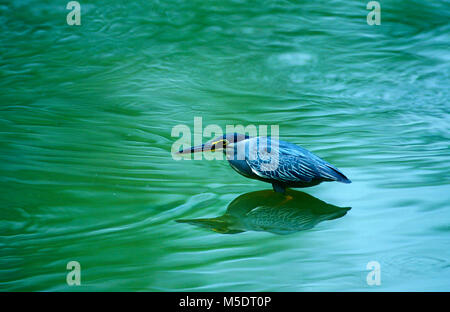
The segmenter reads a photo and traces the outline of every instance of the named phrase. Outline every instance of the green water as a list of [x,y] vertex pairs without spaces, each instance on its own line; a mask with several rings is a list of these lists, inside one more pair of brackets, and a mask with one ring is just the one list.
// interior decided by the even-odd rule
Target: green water
[[[450,168],[449,163],[450,1],[381,1],[381,26],[367,26],[367,1],[103,1],[81,0],[81,26],[66,25],[66,1],[11,0],[0,2],[0,203],[0,291],[70,291],[392,291],[450,291]],[[290,203],[269,194],[270,184],[244,178],[233,171],[225,161],[173,161],[170,151],[175,138],[170,135],[173,127],[181,123],[193,128],[194,117],[202,117],[204,125],[280,125],[280,138],[305,147],[340,168],[354,183],[326,183],[294,193]],[[81,264],[81,286],[66,285],[67,263],[74,260]],[[366,281],[368,261],[379,261],[381,268],[381,285],[369,286]],[[181,219],[209,219],[201,221],[175,222]]]

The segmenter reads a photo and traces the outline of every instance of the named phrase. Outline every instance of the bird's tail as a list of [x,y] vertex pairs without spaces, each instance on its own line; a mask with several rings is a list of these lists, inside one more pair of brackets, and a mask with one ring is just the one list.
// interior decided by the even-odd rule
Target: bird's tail
[[340,170],[331,165],[327,163],[319,167],[320,172],[321,176],[332,181],[336,181],[348,184],[352,181],[346,177]]

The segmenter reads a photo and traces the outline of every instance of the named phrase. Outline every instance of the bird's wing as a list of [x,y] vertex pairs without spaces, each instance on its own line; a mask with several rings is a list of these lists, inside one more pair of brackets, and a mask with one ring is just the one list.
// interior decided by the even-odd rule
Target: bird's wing
[[333,181],[340,181],[345,183],[349,183],[347,178],[335,167],[308,151],[299,147],[283,141],[275,142],[272,139],[269,149],[261,142],[249,145],[249,153],[246,161],[253,173],[262,178],[274,180],[278,181],[282,183],[310,182],[314,179]]
[[270,164],[259,159],[251,160],[246,160],[253,173],[263,178],[275,180],[286,183],[297,182],[309,182],[318,176],[318,172],[314,165],[307,161],[307,160],[297,156],[286,155],[280,154],[278,164]]
[[306,149],[304,154],[302,150],[293,152],[286,150],[282,144],[281,149],[279,143],[272,140],[268,149],[263,141],[259,141],[258,144],[249,144],[249,152],[246,158],[246,161],[253,173],[263,178],[274,180],[284,183],[301,182],[310,182],[311,180],[320,176],[319,169],[316,164],[315,158],[310,156]]

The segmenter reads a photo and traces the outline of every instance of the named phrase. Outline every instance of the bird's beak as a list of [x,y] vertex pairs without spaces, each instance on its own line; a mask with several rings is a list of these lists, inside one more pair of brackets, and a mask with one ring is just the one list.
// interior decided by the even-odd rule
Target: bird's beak
[[204,144],[200,145],[199,145],[185,149],[179,151],[178,154],[189,154],[193,153],[202,152],[214,151],[211,144],[207,143]]

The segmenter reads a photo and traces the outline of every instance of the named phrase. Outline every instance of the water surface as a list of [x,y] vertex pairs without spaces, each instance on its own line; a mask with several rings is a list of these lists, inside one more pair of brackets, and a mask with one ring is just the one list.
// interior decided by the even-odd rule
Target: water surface
[[[74,290],[179,291],[450,291],[450,207],[449,100],[450,70],[450,3],[446,1],[382,1],[381,26],[366,25],[366,1],[261,1],[257,4],[243,1],[124,1],[82,0],[82,26],[67,26],[65,3],[56,1],[12,0],[0,4],[0,199],[0,291],[70,291]],[[257,219],[237,217],[239,233],[228,235],[208,227],[176,222],[181,219],[205,219],[223,216],[233,201],[240,197],[245,209],[260,207],[248,194],[270,190],[270,185],[238,176],[225,161],[174,161],[171,156],[171,128],[182,123],[192,127],[195,116],[202,117],[204,125],[280,125],[280,138],[305,147],[341,169],[354,182],[350,184],[326,183],[302,191],[306,201],[293,199],[297,205],[278,212],[269,204],[253,212]],[[74,259],[81,264],[81,287],[66,285],[66,264]],[[368,286],[366,280],[368,261],[378,261],[381,266],[381,286]],[[339,218],[326,215],[326,209],[352,208]],[[310,212],[322,206],[325,210],[315,214]]]

